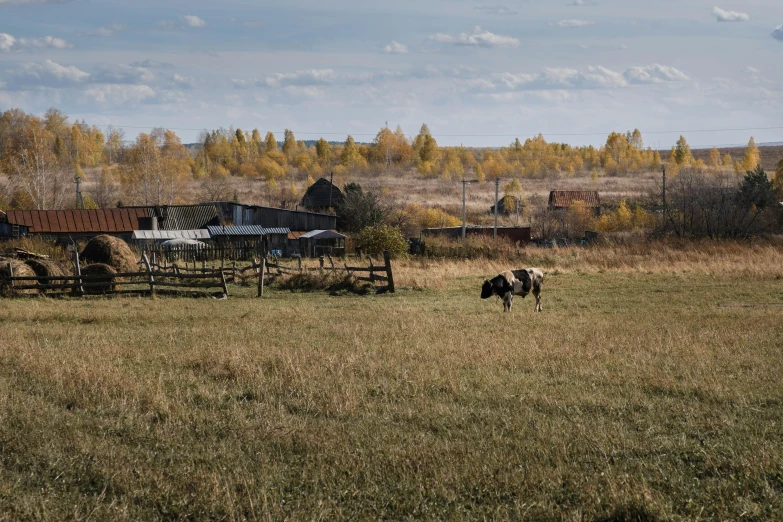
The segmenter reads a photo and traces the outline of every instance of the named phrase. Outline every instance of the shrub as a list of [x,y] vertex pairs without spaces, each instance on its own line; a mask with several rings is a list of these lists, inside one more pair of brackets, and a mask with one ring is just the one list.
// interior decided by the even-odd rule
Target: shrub
[[370,255],[376,255],[381,253],[385,250],[389,251],[392,257],[403,255],[407,252],[408,248],[407,242],[398,228],[385,225],[379,225],[377,226],[364,228],[359,234],[357,244],[364,252]]

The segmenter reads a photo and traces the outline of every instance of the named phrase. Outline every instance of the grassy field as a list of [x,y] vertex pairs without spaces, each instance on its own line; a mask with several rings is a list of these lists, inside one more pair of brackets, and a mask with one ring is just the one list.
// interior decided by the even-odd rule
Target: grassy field
[[0,518],[36,520],[337,520],[341,519],[520,520],[783,520],[783,251],[780,247],[714,246],[690,252],[686,249],[530,251],[529,260],[547,268],[542,314],[533,314],[533,299],[516,299],[513,313],[503,314],[500,302],[478,299],[480,282],[503,264],[400,262],[397,294],[364,296],[269,291],[264,299],[250,298],[254,288],[236,288],[231,299],[0,299]]

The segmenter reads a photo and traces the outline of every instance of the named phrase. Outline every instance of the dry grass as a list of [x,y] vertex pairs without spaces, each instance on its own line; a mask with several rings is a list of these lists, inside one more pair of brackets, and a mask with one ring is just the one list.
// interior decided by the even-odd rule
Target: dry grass
[[[480,263],[399,264],[399,293],[381,296],[344,296],[271,290],[265,299],[250,299],[254,289],[239,287],[228,301],[136,298],[67,300],[35,299],[4,300],[0,328],[0,518],[56,520],[316,520],[354,519],[505,520],[774,520],[783,518],[783,400],[780,311],[773,307],[719,306],[723,303],[782,303],[780,249],[719,246],[635,256],[631,250],[539,251],[538,264],[548,266],[542,314],[532,313],[533,301],[520,301],[512,314],[503,314],[498,303],[477,298],[482,276],[501,268]],[[428,276],[443,281],[423,291],[406,288],[414,278]],[[718,257],[711,270],[698,268],[712,257]],[[632,256],[625,262],[608,262],[622,254]]]

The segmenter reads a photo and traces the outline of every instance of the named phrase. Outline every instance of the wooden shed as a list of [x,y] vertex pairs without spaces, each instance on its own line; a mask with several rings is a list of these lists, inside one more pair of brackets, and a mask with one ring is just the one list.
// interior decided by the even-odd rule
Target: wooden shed
[[343,200],[344,196],[341,190],[335,185],[323,177],[318,179],[315,183],[308,188],[301,201],[301,206],[308,209],[315,210],[324,210],[338,206]]
[[548,204],[549,210],[566,210],[571,207],[575,203],[579,201],[584,203],[586,208],[592,210],[596,215],[600,215],[600,198],[597,191],[575,191],[555,190],[550,192]]

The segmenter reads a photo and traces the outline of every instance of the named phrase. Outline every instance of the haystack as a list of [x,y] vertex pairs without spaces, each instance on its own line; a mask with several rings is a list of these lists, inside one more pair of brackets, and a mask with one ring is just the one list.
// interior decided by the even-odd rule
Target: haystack
[[99,235],[89,241],[80,255],[83,263],[102,263],[110,266],[118,272],[134,272],[138,271],[136,256],[133,253],[128,245],[121,239],[106,235]]
[[115,290],[118,288],[114,283],[116,271],[113,267],[103,263],[95,263],[86,266],[81,269],[81,273],[83,277],[84,287],[85,294],[100,294]]
[[66,273],[59,264],[51,260],[31,258],[24,261],[24,263],[34,271],[36,275],[44,277],[53,277],[66,275]]
[[[10,264],[14,277],[35,277],[36,275],[32,268],[27,265],[23,262],[15,259],[10,259],[4,258],[0,260],[0,292],[5,293],[12,293],[9,278],[9,274],[8,265]],[[25,290],[13,290],[13,293],[30,294],[36,294],[39,290],[31,289]],[[21,281],[13,283],[16,285],[32,285],[37,283],[34,281]]]

